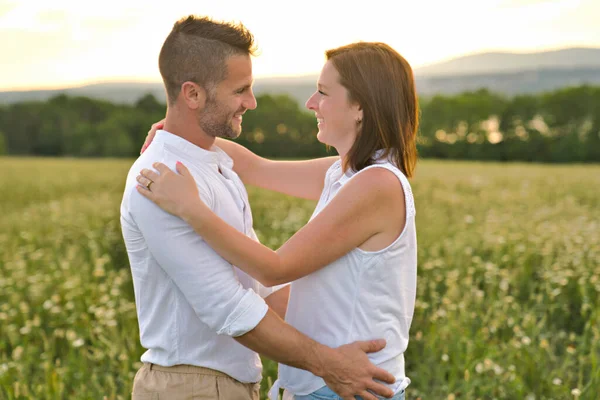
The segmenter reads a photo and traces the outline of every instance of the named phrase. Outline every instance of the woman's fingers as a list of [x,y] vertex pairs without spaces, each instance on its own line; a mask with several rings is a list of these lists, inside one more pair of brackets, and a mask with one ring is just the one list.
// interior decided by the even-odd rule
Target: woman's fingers
[[178,161],[176,164],[176,168],[177,172],[181,175],[186,176],[190,175],[190,173],[187,167],[182,163]]
[[148,133],[146,137],[145,141],[141,149],[140,155],[142,153],[143,153],[153,140],[156,134],[157,130],[162,129],[164,126],[164,119],[156,123],[152,124],[151,128]]
[[171,172],[171,170],[164,164],[160,162],[156,162],[151,166],[157,170],[158,170],[161,175]]
[[155,173],[154,171],[147,169],[142,169],[140,173],[140,175],[152,181],[156,181],[160,176],[160,175],[164,173],[164,172],[161,171],[161,174]]
[[138,175],[136,178],[137,182],[142,186],[146,188],[149,188],[150,185],[153,181],[141,175]]
[[145,197],[151,200],[152,200],[151,195],[152,197],[152,192],[144,185],[136,185],[136,187],[137,191]]

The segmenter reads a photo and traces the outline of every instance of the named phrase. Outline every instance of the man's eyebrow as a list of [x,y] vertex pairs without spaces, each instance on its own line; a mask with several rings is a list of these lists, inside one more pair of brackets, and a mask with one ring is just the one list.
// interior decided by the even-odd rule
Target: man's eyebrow
[[320,88],[325,88],[326,90],[327,86],[322,84],[323,83],[319,83],[316,85]]
[[254,80],[253,80],[249,83],[247,83],[243,85],[238,87],[238,90],[242,89],[246,89],[251,88],[254,83]]

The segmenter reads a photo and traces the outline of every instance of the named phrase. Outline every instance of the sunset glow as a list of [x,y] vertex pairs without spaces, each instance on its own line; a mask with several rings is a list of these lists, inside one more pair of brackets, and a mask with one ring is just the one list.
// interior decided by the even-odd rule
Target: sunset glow
[[28,1],[0,0],[0,52],[4,56],[0,68],[0,90],[61,87],[101,81],[156,81],[160,79],[157,64],[158,53],[164,39],[177,19],[188,14],[208,15],[217,19],[241,21],[254,33],[261,52],[254,62],[255,77],[300,75],[317,73],[322,65],[326,49],[359,40],[386,42],[399,51],[416,67],[470,53],[494,50],[519,51],[535,51],[575,46],[600,47],[600,27],[597,23],[600,7],[598,0],[567,0],[545,1],[523,0],[456,0],[452,2],[433,0],[411,1],[305,1],[296,3],[272,1],[199,1],[177,0],[156,4],[139,0],[76,3],[68,0]]

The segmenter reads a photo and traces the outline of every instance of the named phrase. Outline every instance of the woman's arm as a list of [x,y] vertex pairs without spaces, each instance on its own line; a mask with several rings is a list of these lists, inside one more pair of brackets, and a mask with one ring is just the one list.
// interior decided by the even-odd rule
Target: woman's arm
[[[215,144],[228,154],[234,160],[234,170],[240,177],[244,184],[252,185],[297,197],[313,200],[318,200],[323,187],[326,171],[340,157],[326,157],[303,161],[277,161],[266,159],[257,155],[244,147],[230,140],[217,138]],[[164,125],[164,119],[151,126],[141,150],[142,154],[153,140],[157,130],[162,129]]]
[[259,156],[242,146],[230,140],[217,138],[215,144],[227,153],[234,161],[234,170],[240,177],[244,184],[252,185],[297,197],[313,200],[318,200],[323,188],[325,175],[329,167],[340,158],[336,156],[299,161],[284,161],[270,160]]
[[153,180],[152,192],[138,185],[139,191],[167,211],[183,218],[221,256],[268,287],[292,281],[307,275],[329,264],[376,235],[389,234],[391,230],[399,234],[404,223],[405,207],[400,181],[389,171],[376,167],[359,174],[344,186],[328,205],[312,220],[276,251],[270,249],[246,236],[226,223],[209,209],[197,196],[195,182],[183,164],[178,164],[177,170],[181,175],[176,174],[163,164],[158,163],[154,166],[160,171],[160,175],[145,169],[139,181],[144,185],[146,178]]

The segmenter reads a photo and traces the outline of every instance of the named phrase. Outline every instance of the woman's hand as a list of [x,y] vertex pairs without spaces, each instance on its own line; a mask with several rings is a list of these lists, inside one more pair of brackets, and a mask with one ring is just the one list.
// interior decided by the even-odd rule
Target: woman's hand
[[164,126],[165,119],[162,120],[152,125],[150,130],[148,133],[144,143],[141,149],[140,154],[142,154],[150,144],[154,138],[157,130],[162,129]]
[[137,187],[138,192],[155,203],[164,210],[185,220],[188,215],[193,211],[196,216],[206,214],[198,211],[204,210],[211,211],[203,202],[200,198],[197,186],[193,177],[187,168],[182,163],[177,162],[176,167],[177,173],[174,172],[164,164],[157,162],[152,165],[159,173],[153,171],[148,169],[143,169],[136,178],[139,184]]

